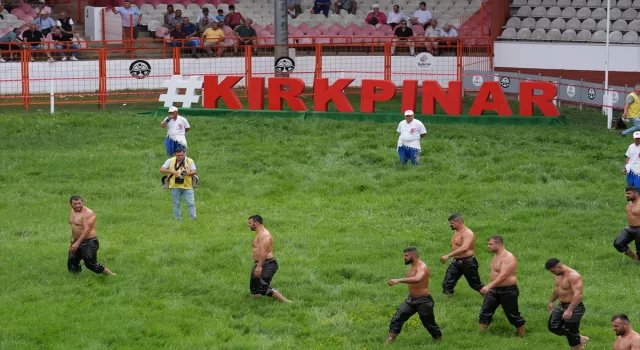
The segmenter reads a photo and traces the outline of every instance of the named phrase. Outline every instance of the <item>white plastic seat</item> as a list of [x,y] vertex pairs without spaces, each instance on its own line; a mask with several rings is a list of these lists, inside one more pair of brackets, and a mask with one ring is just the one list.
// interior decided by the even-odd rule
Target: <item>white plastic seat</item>
[[192,3],[187,5],[186,9],[191,11],[195,13],[200,13],[201,11],[201,7],[197,4]]
[[612,24],[611,29],[611,30],[620,31],[626,31],[628,26],[626,21],[621,19],[619,19]]
[[522,28],[517,32],[516,37],[516,38],[522,40],[526,40],[530,38],[531,34],[531,32],[529,28]]
[[498,38],[503,39],[514,39],[516,36],[516,30],[513,28],[505,28],[507,29],[503,30],[502,35]]
[[610,16],[611,20],[615,20],[613,21],[620,19],[622,15],[622,10],[618,8],[611,8],[610,11]]
[[173,5],[174,9],[175,10],[179,10],[183,11],[186,10],[185,6],[181,4],[177,3]]
[[621,17],[622,19],[631,20],[636,19],[638,15],[637,11],[634,9],[628,9],[623,12]]
[[640,9],[640,0],[634,0],[631,6],[631,7],[636,9]]
[[549,32],[546,33],[546,40],[556,41],[561,39],[561,34],[560,30],[556,29],[550,29]]
[[536,28],[531,34],[531,35],[530,39],[535,40],[545,40],[546,38],[546,32],[544,29]]
[[535,28],[546,29],[550,28],[551,22],[549,18],[540,18],[536,23],[536,24]]
[[148,14],[149,12],[154,10],[154,9],[153,5],[149,4],[142,4],[139,9],[144,14]]
[[576,33],[574,30],[570,29],[563,31],[560,40],[565,41],[574,41],[576,38]]
[[156,20],[153,20],[148,23],[148,30],[151,32],[155,32],[157,28],[161,26],[161,24],[160,22]]
[[593,10],[591,14],[591,18],[596,19],[602,19],[607,17],[607,11],[603,8],[597,8]]
[[597,21],[596,29],[601,30],[606,30],[608,21],[605,19],[603,19],[598,22]]
[[556,0],[542,0],[542,5],[547,7],[556,6]]
[[639,38],[638,33],[636,32],[629,32],[625,33],[622,39],[622,43],[635,43]]
[[529,17],[522,20],[521,24],[521,28],[535,28],[536,22],[534,18]]
[[528,0],[528,6],[540,6],[542,4],[542,0]]
[[512,17],[510,18],[509,18],[505,26],[508,28],[519,28],[521,24],[521,22],[520,18],[516,17]]
[[560,18],[557,18],[553,20],[550,25],[550,28],[557,29],[561,29],[559,30],[565,29],[565,27],[566,23],[564,19]]
[[600,7],[602,3],[601,0],[588,0],[586,6],[591,7]]
[[586,0],[573,0],[571,6],[576,7],[576,8],[586,6]]
[[562,9],[561,11],[560,7],[555,6],[553,7],[552,7],[547,10],[546,17],[552,18],[556,18],[561,16]]
[[527,4],[527,0],[514,0],[513,4],[511,5],[516,6],[526,6]]
[[581,24],[580,29],[585,30],[593,30],[596,28],[596,24],[595,20],[591,19],[585,19]]
[[566,22],[565,28],[568,29],[579,30],[581,26],[581,21],[576,18],[571,18],[570,20]]
[[562,7],[567,7],[571,6],[571,0],[558,0],[556,4],[557,6]]
[[617,31],[612,31],[614,32],[610,32],[609,37],[609,41],[613,43],[619,43],[623,40],[623,36],[621,32]]
[[519,8],[516,14],[516,16],[523,17],[528,17],[531,15],[532,9],[528,6],[524,6]]
[[591,39],[592,42],[602,42],[606,41],[606,32],[601,30],[598,30],[592,34]]
[[577,12],[575,8],[571,7],[566,7],[568,8],[563,9],[561,13],[561,17],[566,18],[575,18]]
[[627,30],[632,31],[640,31],[640,20],[633,20],[628,24],[627,29]]
[[586,7],[583,7],[579,9],[576,14],[576,18],[581,19],[586,19],[591,17],[591,11],[590,9]]
[[587,30],[581,30],[577,35],[575,39],[577,41],[585,42],[586,41],[590,41],[591,39],[591,31]]
[[[619,0],[616,5],[618,8],[627,9],[625,8],[630,8],[632,5],[632,1],[630,0]],[[605,3],[606,5],[606,2]]]
[[533,9],[531,16],[534,17],[542,17],[546,16],[547,11],[545,7],[541,6],[538,6]]

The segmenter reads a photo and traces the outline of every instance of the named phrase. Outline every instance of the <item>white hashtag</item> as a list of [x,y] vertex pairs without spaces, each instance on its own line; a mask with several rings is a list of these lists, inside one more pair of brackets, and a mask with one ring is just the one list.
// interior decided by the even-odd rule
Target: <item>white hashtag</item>
[[[196,94],[194,90],[202,88],[203,82],[200,77],[190,76],[188,80],[184,80],[182,76],[178,75],[173,75],[170,80],[165,80],[163,83],[163,87],[167,87],[167,94],[161,94],[158,101],[165,102],[163,107],[168,107],[172,106],[177,102],[181,102],[183,108],[190,108],[192,103],[198,103],[201,96]],[[186,89],[185,94],[179,94],[177,89]]]

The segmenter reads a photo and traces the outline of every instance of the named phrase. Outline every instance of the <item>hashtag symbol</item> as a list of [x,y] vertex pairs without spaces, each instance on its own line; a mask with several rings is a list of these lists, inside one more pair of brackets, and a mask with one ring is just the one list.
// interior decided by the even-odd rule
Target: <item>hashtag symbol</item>
[[[172,106],[177,102],[181,102],[183,108],[190,108],[192,103],[198,103],[201,96],[196,94],[194,90],[202,88],[203,82],[200,77],[192,76],[187,80],[184,80],[182,76],[178,75],[173,75],[170,80],[165,80],[163,83],[163,87],[167,87],[167,94],[160,94],[159,101],[164,102],[164,107],[168,107]],[[178,89],[185,89],[184,94],[179,94]]]

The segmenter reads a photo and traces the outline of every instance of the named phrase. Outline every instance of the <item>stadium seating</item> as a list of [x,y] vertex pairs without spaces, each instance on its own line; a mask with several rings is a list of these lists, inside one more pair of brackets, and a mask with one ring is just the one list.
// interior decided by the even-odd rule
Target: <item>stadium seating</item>
[[[512,16],[507,21],[499,38],[503,40],[535,40],[558,41],[595,42],[606,42],[607,14],[607,0],[513,0],[511,4]],[[613,43],[639,44],[638,33],[640,26],[640,0],[610,0],[610,28],[609,40]]]

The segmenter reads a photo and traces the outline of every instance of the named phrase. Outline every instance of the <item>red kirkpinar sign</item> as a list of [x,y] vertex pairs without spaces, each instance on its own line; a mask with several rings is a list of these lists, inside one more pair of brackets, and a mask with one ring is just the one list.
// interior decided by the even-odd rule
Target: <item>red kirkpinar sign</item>
[[[402,87],[402,107],[400,112],[408,109],[416,110],[418,96],[422,96],[421,114],[435,114],[436,101],[448,115],[462,115],[462,83],[458,81],[451,81],[446,92],[437,81],[424,80],[420,88],[417,80],[404,80]],[[298,78],[269,78],[265,86],[265,77],[250,77],[248,87],[248,110],[264,110],[264,103],[265,87],[268,96],[268,110],[281,111],[285,101],[293,111],[308,111],[307,107],[300,96],[305,90],[305,82]],[[538,106],[544,116],[560,116],[559,112],[552,101],[556,97],[557,87],[551,82],[520,82],[519,116],[533,116],[533,105]],[[315,78],[313,88],[313,110],[317,112],[327,112],[330,101],[335,104],[339,112],[355,112],[353,107],[343,92],[355,79],[339,79],[330,86],[328,78]],[[219,83],[217,75],[204,75],[203,108],[217,108],[220,97],[229,109],[246,109],[232,89],[243,77],[239,76],[228,76]],[[479,116],[484,111],[495,111],[501,116],[511,116],[513,113],[498,82],[484,82],[481,87],[468,114],[474,116]],[[362,80],[360,95],[360,113],[375,113],[376,102],[390,101],[397,93],[397,87],[393,82],[384,80]]]

